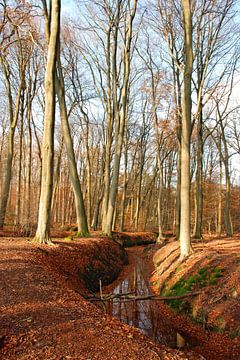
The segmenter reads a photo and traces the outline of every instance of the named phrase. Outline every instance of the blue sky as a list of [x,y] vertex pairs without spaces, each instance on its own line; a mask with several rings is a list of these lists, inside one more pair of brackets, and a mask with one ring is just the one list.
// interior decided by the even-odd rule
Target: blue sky
[[74,0],[62,0],[62,4],[61,9],[63,15],[67,14],[69,15],[73,15],[74,11],[74,9],[76,6],[76,4]]

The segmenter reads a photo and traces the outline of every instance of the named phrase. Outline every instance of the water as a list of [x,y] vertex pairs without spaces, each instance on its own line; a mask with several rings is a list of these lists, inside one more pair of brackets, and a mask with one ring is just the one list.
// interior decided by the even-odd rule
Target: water
[[[173,331],[172,327],[160,312],[155,300],[133,301],[119,299],[115,299],[107,302],[106,307],[107,312],[112,315],[131,326],[138,327],[146,335],[161,343],[172,347],[176,347],[176,339],[177,335],[175,331]],[[142,263],[140,259],[137,259],[135,268],[123,281],[116,286],[113,292],[115,294],[123,294],[132,293],[132,294],[145,296],[151,294],[147,278],[147,273],[144,269],[144,263]]]

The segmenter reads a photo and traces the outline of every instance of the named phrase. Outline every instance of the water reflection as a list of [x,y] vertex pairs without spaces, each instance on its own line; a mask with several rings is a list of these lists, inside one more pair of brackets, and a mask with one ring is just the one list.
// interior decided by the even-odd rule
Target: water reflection
[[[132,326],[140,328],[144,334],[151,337],[155,340],[160,342],[163,344],[174,347],[176,346],[176,334],[173,330],[171,325],[167,321],[161,314],[158,307],[156,305],[155,301],[148,300],[142,301],[128,301],[120,299],[113,299],[115,300],[108,301],[106,305],[106,309],[108,313],[118,318],[122,321]],[[137,295],[150,295],[151,293],[149,288],[147,279],[143,275],[147,273],[144,270],[144,264],[138,260],[135,269],[120,283],[116,286],[113,292],[116,294],[122,294],[133,293]]]

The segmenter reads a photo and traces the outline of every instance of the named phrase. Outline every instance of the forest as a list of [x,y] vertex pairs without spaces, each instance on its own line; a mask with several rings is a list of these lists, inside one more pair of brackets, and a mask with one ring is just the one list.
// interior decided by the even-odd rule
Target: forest
[[[69,272],[69,286],[75,291],[79,280],[91,303],[97,300],[85,290],[101,292],[99,302],[103,301],[102,285],[108,285],[117,278],[129,257],[129,263],[135,266],[134,290],[138,276],[138,261],[152,251],[153,264],[147,258],[146,270],[140,270],[155,283],[152,297],[173,297],[173,309],[190,316],[181,297],[197,295],[203,286],[222,293],[221,302],[228,291],[232,300],[229,320],[224,319],[224,328],[216,319],[208,299],[198,297],[209,311],[209,316],[198,313],[200,304],[193,306],[202,325],[212,321],[209,327],[229,331],[233,339],[240,335],[239,319],[236,314],[239,304],[240,289],[238,285],[240,216],[240,124],[240,53],[239,49],[240,27],[239,2],[233,0],[0,0],[0,249],[8,267],[11,258],[24,259],[29,247],[29,257],[36,251],[36,262],[46,251],[51,269],[55,268],[62,280]],[[214,349],[202,344],[202,350],[188,359],[215,359]],[[239,345],[235,353],[222,352],[223,359],[237,359],[240,354]],[[12,353],[3,353],[3,359],[24,359],[23,353]],[[5,341],[6,332],[0,332],[0,348],[4,351],[12,339]],[[112,275],[97,275],[100,270],[94,261],[100,261]],[[31,359],[46,359],[53,353],[36,353]],[[75,256],[81,270],[63,256],[66,250],[66,256]],[[138,244],[144,248],[140,255],[138,247],[126,251],[122,248]],[[176,336],[183,336],[190,345],[191,336],[178,330]],[[58,350],[56,359],[64,359],[62,349]],[[114,359],[109,354],[95,359]],[[161,308],[167,313],[169,299]],[[156,358],[175,359],[174,354]],[[117,256],[115,269],[110,259]],[[14,252],[14,246],[18,247],[19,257]],[[150,359],[149,355],[142,355],[141,359]],[[179,280],[178,268],[184,277]],[[138,359],[138,352],[129,359]],[[226,290],[221,282],[225,276]],[[202,257],[202,267],[196,262]],[[228,325],[231,316],[234,327]],[[155,278],[153,267],[160,277]],[[179,353],[177,359],[186,358]],[[146,297],[142,292],[135,296]],[[6,285],[11,276],[6,275]],[[71,255],[71,249],[79,254]],[[166,340],[166,346],[174,347]],[[119,355],[116,359],[128,359]],[[79,359],[76,355],[67,358]],[[190,273],[190,286],[187,277]]]

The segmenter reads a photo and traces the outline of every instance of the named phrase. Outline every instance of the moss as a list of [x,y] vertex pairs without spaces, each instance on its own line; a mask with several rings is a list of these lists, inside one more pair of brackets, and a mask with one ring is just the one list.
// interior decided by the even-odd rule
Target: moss
[[75,233],[74,238],[80,238],[84,237],[86,237],[84,238],[89,237],[89,232],[87,231],[83,232],[76,232],[76,235]]
[[77,226],[72,226],[68,229],[73,232],[77,232],[78,228]]
[[176,273],[180,272],[183,268],[182,266],[178,266],[175,271]]
[[[207,286],[216,284],[218,279],[224,275],[222,273],[224,269],[216,268],[211,269],[211,268],[207,266],[198,270],[197,274],[193,274],[186,278],[183,277],[179,280],[168,290],[166,286],[162,293],[165,296],[179,296],[184,295],[188,293]],[[190,313],[191,311],[189,302],[185,299],[178,299],[176,300],[169,300],[165,301],[176,311],[179,312]]]
[[219,317],[218,317],[216,321],[217,323],[218,328],[222,330],[224,330],[226,326],[226,322],[224,318],[221,316]]
[[73,237],[69,235],[70,236],[65,237],[64,240],[67,241],[72,241],[73,239]]
[[231,339],[235,339],[236,337],[240,336],[240,325],[238,328],[229,332],[229,336]]

